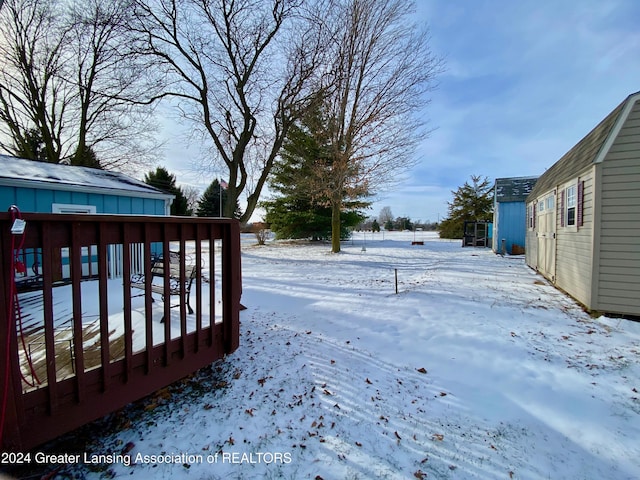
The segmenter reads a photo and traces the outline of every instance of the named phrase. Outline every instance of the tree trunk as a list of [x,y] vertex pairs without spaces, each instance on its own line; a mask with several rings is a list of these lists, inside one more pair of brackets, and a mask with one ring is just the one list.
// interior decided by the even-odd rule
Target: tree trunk
[[340,234],[341,220],[340,222],[341,207],[342,199],[334,199],[332,202],[332,222],[331,220],[332,230],[331,240],[332,246],[332,253],[339,253],[341,249],[341,244],[340,242],[341,238]]

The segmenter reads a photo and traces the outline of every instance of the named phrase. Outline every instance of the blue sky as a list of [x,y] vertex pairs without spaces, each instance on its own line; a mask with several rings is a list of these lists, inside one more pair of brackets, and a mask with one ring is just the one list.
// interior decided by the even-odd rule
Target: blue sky
[[[433,131],[416,151],[419,161],[396,190],[380,194],[368,213],[376,217],[384,206],[389,206],[395,216],[408,216],[414,220],[435,221],[447,216],[447,202],[453,198],[451,192],[475,175],[497,178],[540,175],[583,137],[628,95],[640,90],[640,3],[636,0],[520,0],[516,1],[500,0],[418,0],[417,18],[429,25],[433,53],[446,59],[446,70],[438,79],[439,87],[430,94],[431,102],[423,113]],[[199,177],[182,160],[177,169],[166,154],[166,167],[186,183]]]

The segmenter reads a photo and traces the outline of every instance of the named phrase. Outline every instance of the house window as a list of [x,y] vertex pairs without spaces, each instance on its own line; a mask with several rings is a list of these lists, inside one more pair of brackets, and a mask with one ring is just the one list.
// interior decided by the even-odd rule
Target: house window
[[565,214],[566,222],[566,226],[576,226],[576,217],[577,195],[577,189],[575,184],[566,188]]
[[538,212],[544,212],[545,208],[545,205],[544,200],[542,200],[538,202]]

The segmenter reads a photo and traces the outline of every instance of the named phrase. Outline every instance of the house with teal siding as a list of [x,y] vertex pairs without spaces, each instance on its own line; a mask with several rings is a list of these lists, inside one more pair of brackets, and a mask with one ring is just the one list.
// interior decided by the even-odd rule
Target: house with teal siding
[[514,178],[497,178],[494,187],[494,214],[493,225],[494,233],[493,250],[497,253],[520,254],[524,252],[526,232],[526,201],[527,197],[535,185],[538,177],[518,177]]
[[32,161],[4,155],[0,155],[0,211],[7,211],[11,205],[15,205],[23,212],[52,213],[84,213],[158,215],[169,215],[171,205],[175,197],[122,173],[82,167]]
[[[151,215],[168,216],[174,196],[121,173],[83,167],[33,161],[0,154],[0,210],[7,211],[15,204],[20,212],[74,214],[112,214]],[[98,272],[96,245],[88,245],[82,248],[82,276],[92,277]],[[25,282],[40,275],[40,252],[36,251],[21,252],[23,258]],[[113,278],[122,275],[122,245],[110,245],[108,253],[108,275]],[[56,258],[56,280],[70,279],[68,248],[60,251]],[[132,272],[141,269],[142,250],[138,248],[130,252],[135,261]]]

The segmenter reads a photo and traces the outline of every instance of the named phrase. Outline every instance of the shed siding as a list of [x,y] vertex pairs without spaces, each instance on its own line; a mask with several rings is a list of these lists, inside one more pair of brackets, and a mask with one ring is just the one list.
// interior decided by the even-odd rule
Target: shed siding
[[84,205],[96,206],[96,213],[161,215],[165,215],[165,203],[163,199],[142,198],[67,191],[34,188],[0,186],[0,209],[5,212],[10,206],[15,204],[24,212],[52,213],[52,203]]
[[[556,245],[556,285],[568,293],[587,307],[591,308],[591,293],[592,271],[594,210],[594,167],[590,169],[574,180],[584,181],[583,225],[576,227],[561,227],[559,219],[563,212],[558,211],[556,224],[557,228]],[[571,181],[561,186],[562,190],[575,181]],[[560,201],[556,207],[560,209]]]
[[117,198],[112,196],[106,196],[104,199],[104,209],[102,213],[109,212],[117,211],[118,207],[117,202]]
[[636,102],[610,149],[602,161],[601,198],[601,225],[599,249],[596,259],[598,272],[597,297],[596,309],[616,313],[640,315],[640,244],[638,240],[640,236],[640,102]]
[[502,247],[502,239],[505,239],[506,251],[511,254],[514,244],[524,248],[525,244],[526,212],[526,208],[524,202],[519,201],[517,202],[501,202],[496,205],[499,210],[497,217],[498,223],[494,240],[494,251],[500,252]]
[[89,205],[89,196],[87,193],[81,192],[71,192],[71,200],[69,203],[73,204],[84,205]]
[[[15,191],[14,203],[20,208],[26,211],[36,208],[36,204],[37,205],[35,192],[32,189],[18,188]],[[25,205],[27,207],[20,207],[21,205]]]
[[144,204],[143,199],[137,198],[132,198],[131,201],[131,213],[136,214],[140,214],[144,212],[143,208]]
[[145,199],[145,211],[148,211],[153,213],[151,214],[160,215],[165,215],[169,213],[165,213],[165,205],[164,201],[153,201],[153,205],[147,205],[149,204],[147,203],[152,201],[148,199]]
[[[530,229],[527,225],[526,235],[526,239],[525,260],[527,265],[532,268],[537,270],[538,266],[537,264],[538,254],[537,234],[535,229]],[[530,204],[533,205],[534,202]]]
[[38,190],[37,193],[37,197],[36,210],[34,210],[38,212],[42,212],[51,213],[51,206],[54,202],[54,192],[50,190]]

